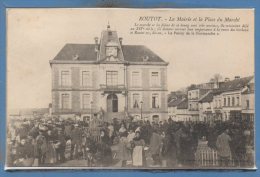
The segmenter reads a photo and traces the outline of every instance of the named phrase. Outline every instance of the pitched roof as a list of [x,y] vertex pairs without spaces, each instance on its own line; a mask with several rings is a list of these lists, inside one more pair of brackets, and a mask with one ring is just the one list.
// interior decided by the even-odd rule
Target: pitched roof
[[228,91],[240,90],[241,89],[248,85],[248,83],[252,80],[254,76],[250,76],[248,77],[247,77],[236,79],[229,81],[220,83],[219,88],[219,90],[223,92]]
[[123,45],[122,48],[125,60],[127,61],[134,62],[143,62],[146,58],[147,62],[166,62],[163,60],[156,54],[148,48],[146,46],[142,45]]
[[188,100],[186,98],[184,99],[177,105],[177,109],[188,109]]
[[176,97],[174,98],[168,103],[168,107],[175,107],[179,105],[183,100],[184,99],[186,98],[178,97]]
[[106,59],[106,46],[109,45],[114,44],[112,45],[117,45],[118,49],[118,59],[120,60],[124,60],[130,62],[143,62],[147,63],[152,62],[161,62],[165,64],[168,64],[163,60],[156,54],[145,46],[143,45],[121,45],[116,31],[106,30],[104,30],[103,32],[102,30],[100,42],[98,45],[99,51],[96,51],[96,44],[66,44],[54,58],[53,60],[70,61],[76,60],[81,61],[102,61]]
[[[95,44],[66,44],[61,50],[54,58],[53,60],[73,60],[73,57],[78,56],[77,60],[82,61],[97,61],[97,54],[95,51]],[[122,48],[123,53],[125,62],[126,61],[133,62],[144,62],[144,60],[145,56],[147,60],[145,62],[165,62],[157,55],[145,46],[141,45],[123,45]],[[104,58],[105,56],[105,50],[104,52],[100,52],[100,58]],[[103,51],[103,47],[99,48]]]
[[73,60],[73,57],[77,55],[78,55],[78,60],[83,61],[81,60],[90,61],[96,61],[97,59],[97,54],[95,51],[95,44],[66,44],[54,58],[53,60]]
[[198,101],[201,103],[208,103],[213,101],[213,96],[214,96],[212,91],[210,91],[208,92],[202,96],[200,100]]

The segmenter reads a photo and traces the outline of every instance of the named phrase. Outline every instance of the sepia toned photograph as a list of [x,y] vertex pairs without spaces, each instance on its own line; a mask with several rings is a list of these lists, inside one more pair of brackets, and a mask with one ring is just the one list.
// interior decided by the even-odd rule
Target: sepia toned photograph
[[255,124],[254,13],[254,9],[133,9],[113,8],[109,9],[89,8],[8,8],[7,13],[7,73],[6,162],[5,169],[10,170],[37,169],[238,169],[255,169]]

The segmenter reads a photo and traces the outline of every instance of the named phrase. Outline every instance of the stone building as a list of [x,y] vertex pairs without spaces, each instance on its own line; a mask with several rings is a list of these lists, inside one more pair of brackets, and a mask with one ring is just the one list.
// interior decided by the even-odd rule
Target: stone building
[[132,117],[138,119],[144,119],[157,121],[167,119],[167,67],[168,63],[164,61],[156,54],[145,46],[141,45],[123,45],[123,38],[119,38],[116,31],[111,30],[109,24],[107,29],[102,31],[100,40],[95,36],[93,44],[66,44],[50,63],[52,72],[52,113],[61,117],[72,117],[76,115],[83,119],[88,119],[100,116],[110,122],[113,118],[122,119]]

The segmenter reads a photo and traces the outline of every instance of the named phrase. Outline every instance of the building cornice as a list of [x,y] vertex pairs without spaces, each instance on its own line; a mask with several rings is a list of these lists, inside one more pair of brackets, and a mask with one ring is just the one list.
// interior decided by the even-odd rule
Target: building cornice
[[49,61],[50,65],[55,64],[93,64],[97,65],[102,64],[117,64],[134,65],[149,65],[164,66],[168,66],[169,63],[167,62],[137,62],[121,61],[116,62],[102,61],[104,62],[100,61],[92,61],[76,60],[51,60]]

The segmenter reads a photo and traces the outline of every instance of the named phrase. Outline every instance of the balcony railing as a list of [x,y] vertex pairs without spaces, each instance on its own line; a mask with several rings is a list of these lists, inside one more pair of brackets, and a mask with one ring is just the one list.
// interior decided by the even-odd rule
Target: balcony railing
[[112,85],[100,84],[100,88],[101,90],[110,91],[119,91],[126,90],[126,89],[125,85]]

